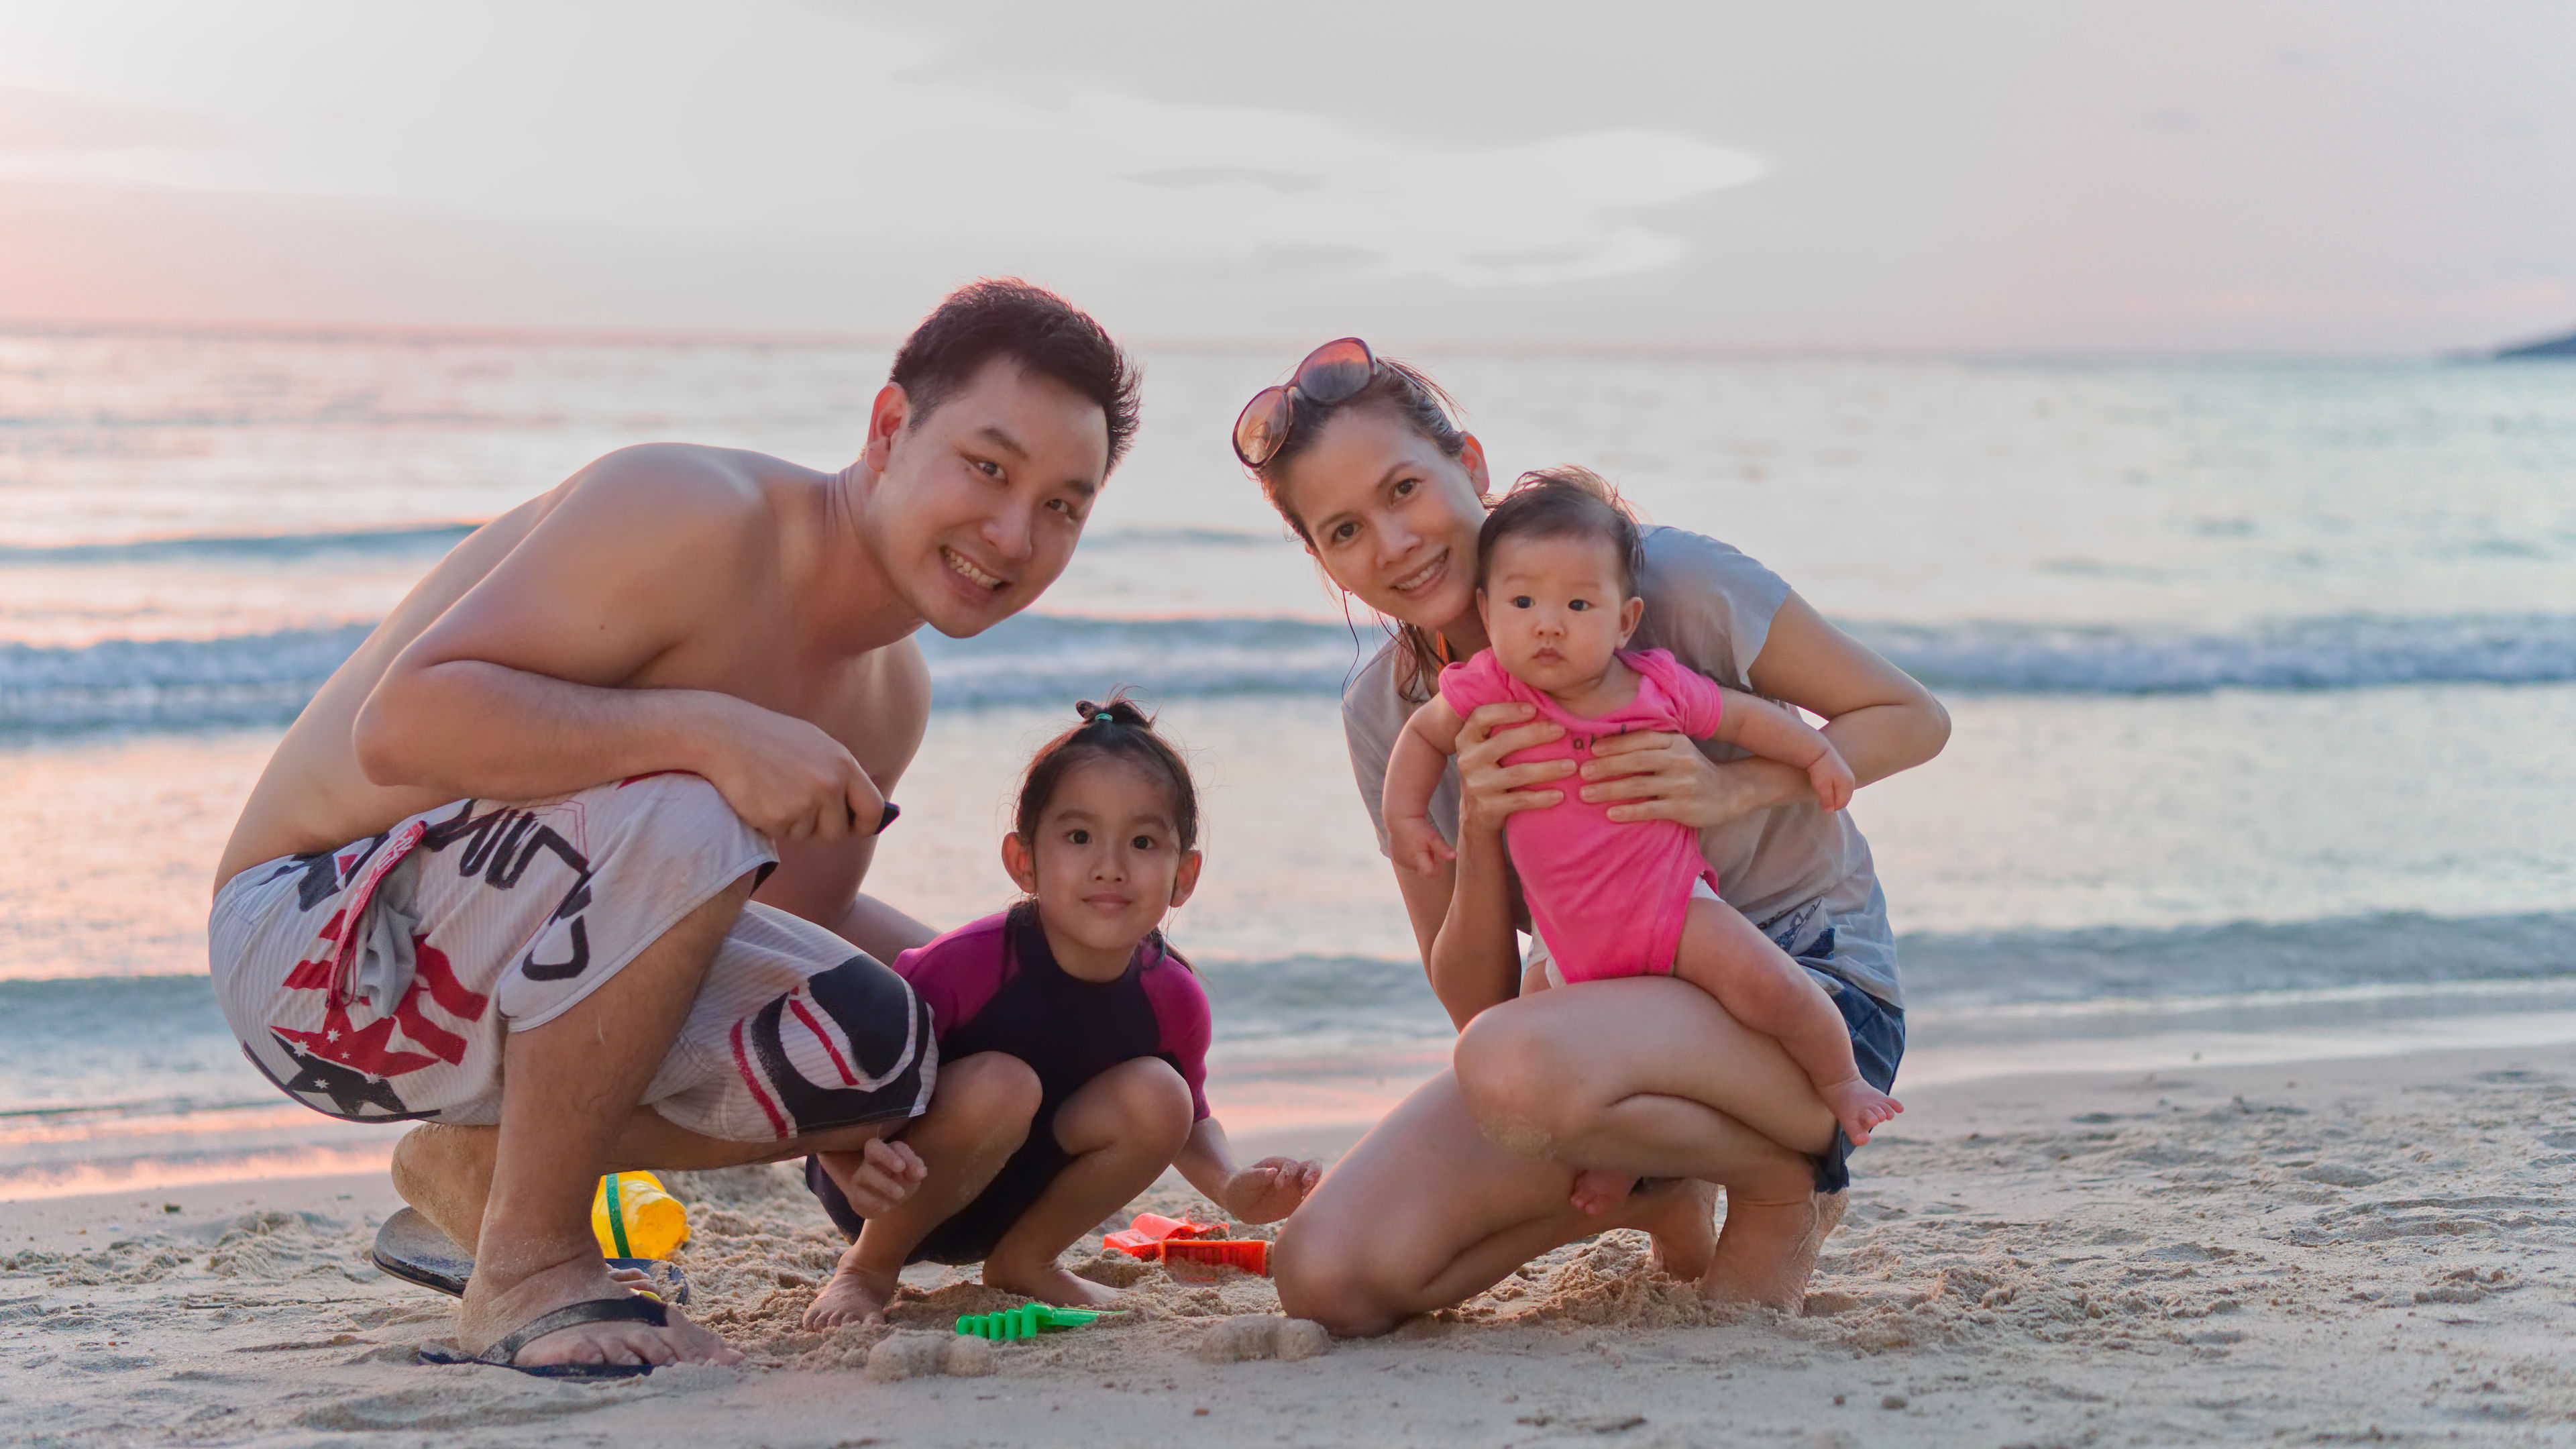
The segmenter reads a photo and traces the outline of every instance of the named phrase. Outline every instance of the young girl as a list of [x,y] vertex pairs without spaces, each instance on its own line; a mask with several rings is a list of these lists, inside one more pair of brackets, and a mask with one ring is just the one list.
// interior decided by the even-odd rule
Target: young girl
[[1231,1216],[1255,1224],[1285,1218],[1321,1176],[1318,1164],[1274,1157],[1239,1170],[1203,1095],[1211,1010],[1193,969],[1161,939],[1160,920],[1190,897],[1200,873],[1195,786],[1182,759],[1132,703],[1078,704],[1082,723],[1045,744],[1028,767],[1002,863],[1027,899],[903,954],[892,964],[931,1009],[941,1065],[930,1106],[903,1137],[927,1168],[919,1188],[894,1210],[864,1222],[851,1210],[845,1186],[859,1159],[831,1153],[808,1159],[807,1182],[852,1243],[803,1321],[808,1328],[881,1319],[907,1262],[981,1263],[984,1284],[1058,1304],[1102,1306],[1115,1294],[1059,1267],[1057,1256],[1172,1167]]
[[[1483,704],[1518,701],[1566,730],[1563,738],[1516,753],[1508,763],[1588,758],[1594,741],[1637,730],[1671,731],[1724,743],[1804,770],[1825,809],[1840,810],[1855,787],[1851,771],[1829,740],[1783,706],[1721,686],[1681,666],[1665,650],[1625,651],[1645,607],[1637,589],[1639,533],[1606,484],[1583,469],[1526,474],[1486,517],[1478,541],[1477,605],[1491,648],[1441,671],[1438,694],[1413,713],[1390,757],[1382,802],[1397,862],[1427,876],[1455,854],[1429,818],[1430,802],[1468,714]],[[1740,1022],[1779,1040],[1856,1144],[1902,1107],[1860,1077],[1846,1025],[1823,990],[1777,945],[1719,897],[1693,830],[1675,821],[1617,822],[1569,788],[1559,803],[1510,815],[1504,836],[1537,933],[1562,983],[1669,972],[1707,990]],[[1626,1178],[1586,1172],[1577,1179],[1576,1202],[1595,1209],[1623,1197]]]

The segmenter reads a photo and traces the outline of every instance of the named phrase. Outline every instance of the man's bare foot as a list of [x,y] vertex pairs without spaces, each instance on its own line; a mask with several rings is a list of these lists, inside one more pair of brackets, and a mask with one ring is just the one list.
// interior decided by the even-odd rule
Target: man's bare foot
[[1111,1307],[1119,1297],[1115,1290],[1076,1276],[1051,1259],[1039,1265],[989,1260],[982,1267],[983,1284],[1057,1306],[1098,1309]]
[[1855,1077],[1844,1082],[1820,1088],[1819,1093],[1853,1144],[1866,1144],[1873,1129],[1904,1111],[1902,1104],[1859,1078]]
[[1726,1215],[1709,1267],[1699,1280],[1701,1294],[1714,1302],[1761,1302],[1795,1316],[1803,1307],[1806,1291],[1822,1246],[1841,1219],[1846,1207],[1845,1194],[1817,1194],[1799,1202],[1756,1204],[1729,1197]]
[[801,1326],[810,1331],[847,1324],[867,1324],[884,1322],[887,1310],[900,1289],[897,1275],[856,1267],[844,1259],[805,1313]]
[[1716,1244],[1715,1207],[1717,1188],[1712,1184],[1692,1179],[1670,1180],[1635,1196],[1627,1225],[1648,1232],[1653,1242],[1653,1264],[1663,1273],[1684,1281],[1696,1280],[1706,1273]]
[[1592,1216],[1599,1216],[1617,1209],[1626,1203],[1637,1181],[1633,1174],[1616,1173],[1600,1169],[1588,1169],[1577,1172],[1570,1193],[1570,1202],[1576,1209]]
[[[527,1323],[563,1307],[590,1300],[629,1296],[597,1256],[583,1255],[529,1275],[503,1288],[492,1271],[480,1271],[470,1280],[459,1313],[458,1343],[470,1354],[480,1354]],[[575,1363],[604,1364],[739,1363],[743,1356],[714,1334],[689,1322],[674,1308],[663,1327],[632,1321],[580,1324],[545,1335],[524,1346],[513,1361],[522,1366]]]

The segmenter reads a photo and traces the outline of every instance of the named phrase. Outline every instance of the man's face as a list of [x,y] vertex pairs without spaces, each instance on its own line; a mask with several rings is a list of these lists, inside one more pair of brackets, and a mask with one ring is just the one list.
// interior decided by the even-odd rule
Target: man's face
[[872,417],[866,463],[880,475],[867,501],[867,537],[882,571],[912,610],[942,635],[973,636],[1029,605],[1063,572],[1103,484],[1108,464],[1107,421],[1100,406],[1054,381],[1024,373],[1014,359],[999,355],[924,417],[891,385],[879,397]]

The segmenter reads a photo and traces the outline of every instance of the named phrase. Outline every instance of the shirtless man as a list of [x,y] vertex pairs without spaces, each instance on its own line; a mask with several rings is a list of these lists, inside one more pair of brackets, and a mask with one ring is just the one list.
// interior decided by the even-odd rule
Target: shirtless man
[[863,456],[835,475],[747,452],[666,443],[617,451],[474,533],[428,574],[304,709],[253,792],[219,866],[210,938],[217,993],[246,1054],[290,1097],[344,1119],[425,1121],[398,1144],[392,1170],[400,1195],[476,1257],[458,1320],[461,1347],[496,1362],[614,1372],[740,1357],[718,1337],[611,1280],[588,1223],[597,1178],[619,1168],[704,1168],[822,1154],[862,1212],[884,1211],[920,1180],[919,1160],[884,1138],[925,1107],[936,1065],[926,1012],[882,961],[933,933],[858,891],[894,788],[925,730],[929,684],[914,629],[971,637],[1031,603],[1060,573],[1135,424],[1135,375],[1097,323],[1051,294],[1014,282],[979,282],[949,297],[906,342],[871,409]]

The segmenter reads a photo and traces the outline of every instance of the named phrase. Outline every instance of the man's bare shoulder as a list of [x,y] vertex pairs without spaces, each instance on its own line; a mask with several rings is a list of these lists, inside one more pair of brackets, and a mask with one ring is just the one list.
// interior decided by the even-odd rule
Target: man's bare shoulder
[[589,513],[612,512],[630,516],[637,525],[667,531],[691,531],[708,528],[759,531],[776,522],[783,494],[803,494],[828,481],[827,475],[752,451],[681,443],[650,443],[621,448],[600,457],[574,474],[559,491],[567,504],[579,500]]

